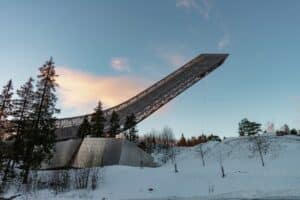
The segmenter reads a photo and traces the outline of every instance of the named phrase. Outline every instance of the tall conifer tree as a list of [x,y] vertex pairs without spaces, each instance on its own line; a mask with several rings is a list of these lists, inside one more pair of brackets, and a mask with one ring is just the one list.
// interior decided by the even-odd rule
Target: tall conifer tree
[[12,150],[13,150],[12,154],[8,162],[7,161],[5,172],[3,176],[3,181],[6,181],[8,175],[14,175],[14,169],[15,163],[18,163],[22,158],[24,147],[24,136],[29,129],[29,116],[32,112],[32,106],[34,98],[33,84],[33,80],[31,77],[21,88],[17,90],[18,99],[13,100],[13,110],[12,114],[13,118],[13,123],[14,127],[13,128],[15,133],[14,138],[15,138]]
[[78,132],[78,137],[82,138],[83,139],[86,135],[90,135],[91,133],[91,127],[87,117],[84,117],[84,119],[82,123],[79,127]]
[[104,135],[104,127],[106,119],[105,120],[104,114],[102,108],[102,104],[99,100],[97,107],[96,106],[95,111],[92,115],[91,122],[91,135],[94,137],[103,137]]
[[126,137],[129,141],[136,142],[138,138],[137,133],[138,132],[136,128],[136,118],[134,114],[130,114],[132,115],[126,117],[125,126],[124,124],[124,129],[126,132]]
[[[2,93],[0,95],[0,135],[3,136],[12,133],[13,131],[12,123],[8,120],[8,117],[11,116],[13,107],[12,101],[13,89],[12,80],[9,80],[7,84],[3,87]],[[12,156],[12,155],[11,151],[3,151],[1,152],[0,161],[0,166],[5,168],[3,177],[2,178],[3,183],[5,183],[7,175],[9,172],[9,167],[11,162]],[[1,190],[2,186],[1,186],[0,187]]]
[[120,127],[119,120],[120,122],[119,115],[114,111],[113,111],[111,116],[110,123],[110,133],[109,133],[111,137],[115,137],[119,132],[120,131]]
[[14,150],[14,162],[18,162],[23,152],[24,146],[24,138],[30,129],[30,116],[32,113],[33,109],[34,97],[35,93],[34,92],[33,79],[29,77],[29,80],[19,89],[17,91],[18,98],[13,101],[14,108],[13,115],[13,119],[15,123],[15,131],[16,137],[15,135]]
[[23,172],[23,183],[27,183],[29,172],[30,169],[38,167],[42,161],[50,159],[53,153],[54,148],[55,136],[55,121],[54,114],[59,113],[59,111],[56,107],[56,103],[57,99],[55,92],[58,85],[56,81],[57,76],[52,58],[43,65],[43,66],[39,68],[40,74],[39,72],[38,78],[33,106],[33,111],[30,117],[31,126],[30,127],[30,131],[26,134],[25,139],[25,148]]
[[13,89],[12,80],[9,80],[7,84],[3,87],[2,93],[0,95],[0,131],[4,131],[2,133],[3,135],[8,128],[9,128],[8,123],[9,125],[8,116],[12,114],[12,107],[13,109],[12,101]]

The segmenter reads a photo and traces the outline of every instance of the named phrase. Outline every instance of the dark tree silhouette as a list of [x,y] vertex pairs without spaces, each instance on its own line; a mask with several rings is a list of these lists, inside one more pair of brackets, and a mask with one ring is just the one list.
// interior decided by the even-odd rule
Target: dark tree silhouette
[[126,117],[125,125],[124,126],[124,130],[126,131],[125,134],[126,132],[126,137],[129,141],[133,142],[137,142],[138,136],[137,137],[137,132],[138,132],[136,128],[136,118],[134,114],[130,114],[132,115]]
[[29,121],[31,122],[30,129],[24,138],[25,144],[23,165],[23,183],[27,183],[30,168],[31,169],[40,166],[42,161],[49,160],[52,156],[54,148],[56,126],[55,125],[55,119],[54,114],[59,113],[59,111],[56,107],[57,98],[55,93],[58,86],[56,82],[56,78],[57,76],[52,58],[43,65],[43,66],[39,68],[40,74],[39,72],[38,78],[33,106],[33,112],[31,113]]
[[104,125],[106,120],[104,116],[104,114],[102,108],[102,104],[99,100],[97,107],[96,106],[95,111],[92,115],[91,122],[91,135],[94,137],[103,137],[104,135]]
[[113,110],[110,120],[110,129],[109,133],[111,137],[115,137],[119,132],[120,130],[120,124],[119,120],[120,122],[119,115],[114,111]]
[[87,117],[84,117],[84,119],[82,123],[79,127],[78,132],[78,137],[83,138],[87,135],[90,135],[91,133],[91,127]]

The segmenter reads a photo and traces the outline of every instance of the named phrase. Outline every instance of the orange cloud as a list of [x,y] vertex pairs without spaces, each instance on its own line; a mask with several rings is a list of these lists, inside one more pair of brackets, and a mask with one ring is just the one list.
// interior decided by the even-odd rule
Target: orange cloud
[[137,94],[148,86],[150,82],[136,77],[126,76],[98,76],[78,71],[64,67],[58,67],[57,70],[59,76],[57,79],[59,86],[58,92],[59,96],[59,103],[61,106],[62,111],[62,115],[64,115],[64,109],[69,110],[67,111],[72,112],[67,114],[75,115],[88,113],[92,111],[98,101],[101,100],[105,108],[107,108],[118,104]]

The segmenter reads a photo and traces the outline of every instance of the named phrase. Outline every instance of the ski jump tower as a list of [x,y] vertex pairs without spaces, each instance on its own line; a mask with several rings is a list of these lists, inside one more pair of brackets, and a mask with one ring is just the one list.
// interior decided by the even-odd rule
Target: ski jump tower
[[[117,112],[120,118],[120,124],[122,129],[127,116],[134,114],[138,123],[149,116],[154,112],[187,89],[210,73],[224,62],[228,55],[229,54],[201,54],[178,69],[135,96],[120,104],[114,107],[104,110],[105,119],[109,119],[113,111]],[[56,134],[58,140],[64,140],[74,138],[76,138],[78,128],[85,116],[91,117],[91,114],[68,118],[58,119],[56,123],[57,125],[57,130]],[[108,121],[104,129],[105,133],[109,131]]]

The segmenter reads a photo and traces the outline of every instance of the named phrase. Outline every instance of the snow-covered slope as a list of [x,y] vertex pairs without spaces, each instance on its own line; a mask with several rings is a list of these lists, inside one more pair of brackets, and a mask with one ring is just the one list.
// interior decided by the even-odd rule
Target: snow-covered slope
[[[300,136],[265,136],[271,143],[269,151],[264,157],[265,161],[265,167],[262,167],[258,153],[254,153],[248,149],[251,143],[247,137],[241,138],[229,138],[222,142],[210,142],[202,145],[202,149],[205,153],[205,166],[202,165],[199,145],[194,147],[187,148],[183,147],[177,148],[176,162],[178,167],[179,173],[174,173],[174,165],[171,161],[157,168],[146,168],[119,166],[112,166],[102,168],[103,179],[99,180],[99,187],[95,190],[72,190],[68,192],[55,195],[48,190],[44,190],[37,192],[35,198],[40,199],[100,199],[105,198],[105,200],[132,199],[198,199],[201,197],[221,198],[244,197],[273,196],[298,196],[300,198]],[[225,178],[221,178],[220,162],[222,162],[225,172]],[[154,191],[148,191],[151,187]]]

